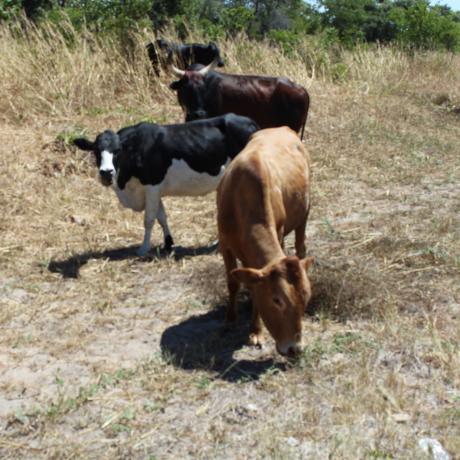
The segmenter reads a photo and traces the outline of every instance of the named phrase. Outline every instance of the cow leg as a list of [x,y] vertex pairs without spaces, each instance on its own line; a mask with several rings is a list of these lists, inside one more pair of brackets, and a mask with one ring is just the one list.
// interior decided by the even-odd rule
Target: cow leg
[[161,199],[160,200],[157,218],[162,228],[164,237],[164,241],[165,251],[170,252],[174,243],[167,223],[167,218],[163,203]]
[[306,254],[305,237],[305,231],[307,223],[308,215],[308,211],[305,218],[302,222],[295,230],[295,244],[296,254],[300,259],[304,258]]
[[160,189],[160,185],[153,186],[148,184],[145,188],[145,200],[144,223],[144,238],[142,246],[138,249],[137,254],[140,256],[145,256],[149,251],[151,247],[151,237],[153,225],[159,211],[161,198]]
[[252,317],[250,329],[249,340],[249,344],[253,346],[262,347],[264,341],[262,333],[263,328],[261,318],[259,313],[257,309],[253,303],[252,308]]
[[226,271],[228,291],[229,291],[229,303],[227,308],[226,317],[226,323],[231,323],[237,320],[236,298],[239,288],[239,282],[231,275],[231,271],[237,267],[237,263],[236,259],[233,254],[229,250],[223,249],[222,254],[224,261]]
[[284,225],[281,225],[277,227],[277,237],[281,247],[284,253],[285,248],[284,235]]

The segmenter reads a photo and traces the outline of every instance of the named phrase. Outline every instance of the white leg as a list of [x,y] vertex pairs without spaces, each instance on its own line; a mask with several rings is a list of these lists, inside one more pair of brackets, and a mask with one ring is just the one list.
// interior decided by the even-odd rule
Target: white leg
[[164,237],[164,243],[166,251],[170,251],[174,243],[167,223],[167,218],[163,203],[161,199],[160,200],[160,201],[158,213],[157,218],[162,228]]
[[137,254],[140,256],[145,256],[149,251],[151,247],[151,237],[153,225],[157,217],[160,206],[161,190],[161,185],[146,185],[145,188],[145,200],[144,223],[145,232],[142,246],[138,249]]

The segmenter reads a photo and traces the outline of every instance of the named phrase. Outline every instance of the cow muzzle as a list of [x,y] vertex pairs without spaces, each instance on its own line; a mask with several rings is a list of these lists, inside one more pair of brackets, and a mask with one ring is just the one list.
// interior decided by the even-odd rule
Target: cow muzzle
[[99,170],[99,175],[101,183],[105,186],[109,186],[112,184],[114,175],[115,175],[115,171],[113,170]]
[[277,343],[276,346],[278,353],[290,359],[294,359],[299,357],[303,350],[303,347],[301,342],[292,342],[281,345]]

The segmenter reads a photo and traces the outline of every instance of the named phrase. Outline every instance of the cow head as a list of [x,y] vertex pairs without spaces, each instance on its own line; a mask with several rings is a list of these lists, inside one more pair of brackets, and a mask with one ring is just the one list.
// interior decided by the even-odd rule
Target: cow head
[[117,170],[117,156],[121,150],[121,143],[118,135],[110,130],[107,130],[97,136],[93,143],[85,138],[78,138],[73,141],[76,146],[82,150],[89,151],[93,151],[95,155],[97,164],[99,171],[99,176],[102,184],[106,186],[110,186],[115,178]]
[[256,308],[268,330],[276,342],[277,351],[282,355],[292,358],[297,356],[302,350],[301,320],[311,296],[311,286],[306,272],[313,262],[313,258],[309,257],[301,260],[294,256],[289,256],[268,265],[260,269],[248,268],[242,268],[234,269],[231,273],[233,277],[251,288],[253,308]]
[[212,55],[214,60],[216,60],[216,66],[219,67],[223,67],[224,63],[220,55],[220,51],[216,44],[213,42],[209,42],[208,46],[207,47],[208,52]]
[[177,91],[178,100],[185,114],[186,121],[191,121],[208,117],[207,109],[205,101],[206,85],[206,75],[218,65],[218,61],[214,60],[212,63],[205,67],[200,68],[196,65],[184,71],[177,68],[173,65],[171,65],[172,72],[181,79],[170,84],[170,89]]
[[163,51],[168,51],[170,50],[172,46],[171,46],[172,44],[166,40],[159,38],[160,39],[156,39],[155,43],[156,43],[157,48],[162,50]]

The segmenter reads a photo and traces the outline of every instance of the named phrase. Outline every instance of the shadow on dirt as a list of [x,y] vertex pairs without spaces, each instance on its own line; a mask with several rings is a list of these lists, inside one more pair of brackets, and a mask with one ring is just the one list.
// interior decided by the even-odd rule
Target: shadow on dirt
[[224,329],[224,307],[220,306],[216,309],[202,315],[191,317],[176,325],[167,328],[162,335],[160,343],[163,356],[175,366],[187,370],[204,370],[217,372],[215,378],[233,382],[256,380],[267,371],[274,370],[286,370],[286,364],[271,359],[258,360],[238,360],[233,357],[234,352],[242,348],[247,342],[249,332],[250,314],[250,308],[240,309],[240,316],[236,325],[229,329]]
[[169,257],[178,260],[188,257],[213,254],[217,251],[218,243],[216,242],[206,246],[188,248],[180,246],[175,246],[172,252],[168,252],[163,248],[158,246],[152,249],[148,255],[144,257],[139,257],[136,252],[139,246],[133,246],[111,249],[103,251],[91,251],[75,255],[66,259],[59,261],[54,260],[49,263],[48,270],[54,273],[59,273],[65,278],[78,278],[80,269],[83,266],[90,260],[107,259],[110,261],[117,261],[129,259],[137,259],[143,262],[164,259]]
[[392,283],[387,280],[377,266],[371,266],[367,264],[359,264],[349,265],[346,261],[335,265],[323,263],[316,263],[314,272],[309,276],[312,283],[312,297],[306,310],[308,316],[317,318],[323,316],[342,322],[345,322],[353,318],[370,319],[376,319],[384,316],[386,310]]

